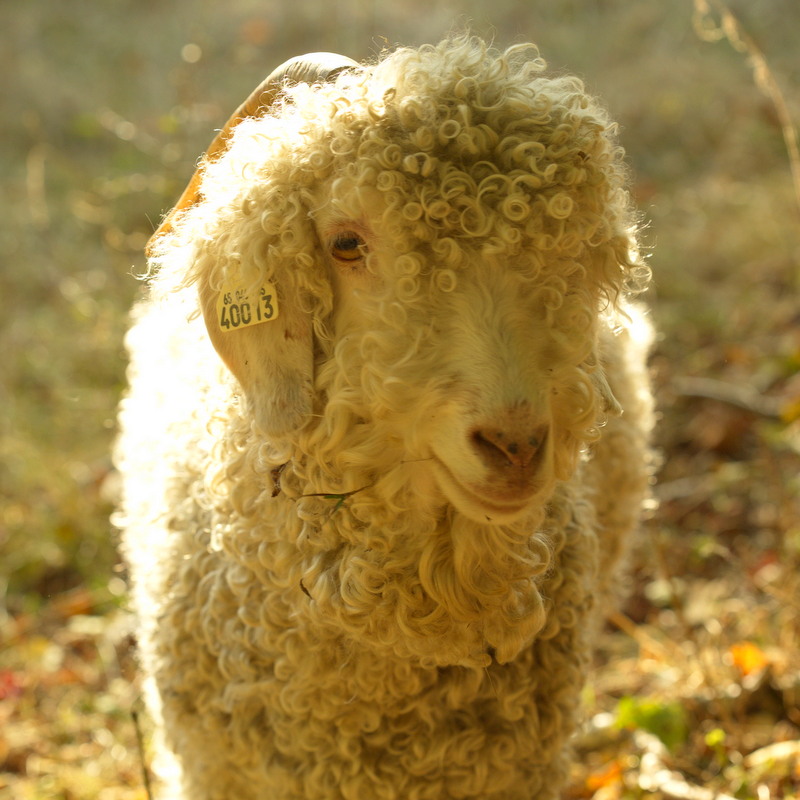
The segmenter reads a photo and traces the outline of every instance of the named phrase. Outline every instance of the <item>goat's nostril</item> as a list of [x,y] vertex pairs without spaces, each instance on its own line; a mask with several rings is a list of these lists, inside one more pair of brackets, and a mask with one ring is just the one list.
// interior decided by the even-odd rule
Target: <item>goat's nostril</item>
[[474,431],[471,436],[471,440],[474,448],[483,462],[489,466],[496,469],[501,468],[508,465],[508,460],[503,450],[497,442],[499,437],[485,434],[480,431]]
[[504,432],[491,429],[478,429],[473,431],[471,437],[473,445],[478,454],[488,467],[495,469],[506,469],[510,467],[528,468],[532,464],[542,449],[547,435],[547,428],[543,426],[540,431],[523,435],[508,434]]

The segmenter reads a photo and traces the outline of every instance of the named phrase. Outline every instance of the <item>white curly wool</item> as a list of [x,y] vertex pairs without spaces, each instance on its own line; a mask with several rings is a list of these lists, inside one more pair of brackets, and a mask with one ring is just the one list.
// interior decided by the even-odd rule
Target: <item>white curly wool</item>
[[625,298],[644,287],[649,273],[638,257],[622,159],[608,116],[573,77],[548,77],[536,50],[528,45],[500,53],[462,37],[433,47],[396,50],[377,64],[343,72],[330,83],[292,86],[266,114],[239,123],[224,155],[204,169],[199,198],[153,246],[148,297],[136,307],[129,337],[131,389],[122,406],[117,462],[124,478],[123,547],[131,572],[142,663],[160,736],[167,795],[193,800],[444,800],[448,798],[556,798],[567,776],[568,750],[596,624],[613,601],[616,570],[648,490],[651,405],[644,363],[650,330],[642,312]]

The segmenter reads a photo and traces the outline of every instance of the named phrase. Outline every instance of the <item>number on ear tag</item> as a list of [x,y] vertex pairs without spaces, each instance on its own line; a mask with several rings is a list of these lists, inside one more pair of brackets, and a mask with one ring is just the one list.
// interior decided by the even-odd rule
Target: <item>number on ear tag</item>
[[232,285],[224,285],[218,296],[217,303],[217,320],[220,328],[223,332],[236,330],[274,320],[278,315],[278,306],[277,295],[274,285],[270,283],[265,283],[259,288],[249,292],[246,288],[237,287]]

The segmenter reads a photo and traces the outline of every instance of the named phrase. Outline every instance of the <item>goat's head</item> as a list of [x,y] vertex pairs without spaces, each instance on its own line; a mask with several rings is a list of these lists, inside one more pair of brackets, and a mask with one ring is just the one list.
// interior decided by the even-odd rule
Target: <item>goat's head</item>
[[469,39],[416,50],[399,50],[375,66],[347,68],[339,62],[313,77],[319,82],[290,86],[261,117],[245,112],[221,158],[209,160],[187,206],[199,192],[204,199],[176,220],[176,234],[160,238],[157,251],[188,235],[196,246],[189,280],[197,280],[206,324],[215,347],[243,387],[257,425],[271,437],[305,437],[303,449],[328,462],[331,473],[356,465],[381,477],[391,471],[416,470],[418,496],[432,503],[447,501],[476,522],[511,522],[550,493],[556,480],[568,476],[582,447],[594,439],[603,414],[618,410],[595,350],[599,320],[646,271],[637,260],[619,150],[609,120],[574,78],[546,78],[539,54],[521,46],[497,55]]

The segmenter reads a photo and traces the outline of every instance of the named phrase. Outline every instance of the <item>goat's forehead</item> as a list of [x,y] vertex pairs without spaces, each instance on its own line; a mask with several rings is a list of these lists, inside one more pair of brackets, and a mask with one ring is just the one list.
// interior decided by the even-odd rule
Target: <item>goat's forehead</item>
[[566,76],[543,76],[535,58],[515,64],[506,63],[502,55],[488,56],[476,63],[474,56],[457,50],[438,52],[400,50],[372,67],[341,73],[333,83],[311,86],[303,84],[287,89],[288,102],[278,105],[277,116],[294,119],[298,132],[333,139],[384,139],[411,151],[427,152],[434,149],[456,152],[465,148],[471,158],[493,153],[500,138],[516,133],[520,141],[557,143],[561,149],[570,141],[592,135],[588,132],[609,127],[605,112],[585,91],[579,80]]
[[578,176],[565,183],[544,178],[521,168],[501,173],[496,165],[459,166],[444,159],[430,158],[426,163],[431,168],[428,175],[396,169],[376,167],[374,162],[353,163],[346,174],[319,187],[311,204],[311,214],[322,237],[347,227],[363,235],[374,234],[399,251],[447,250],[482,251],[487,255],[508,256],[521,252],[578,257],[588,247],[602,246],[614,226],[602,194],[606,188],[580,189]]
[[403,204],[402,215],[412,223],[422,207],[427,223],[439,229],[445,220],[453,221],[453,203],[458,207],[458,228],[467,233],[482,229],[480,208],[498,207],[511,225],[519,225],[526,215],[526,204],[542,201],[541,215],[566,220],[576,205],[582,201],[600,211],[613,191],[622,184],[622,173],[603,125],[577,103],[571,114],[557,112],[551,104],[524,103],[518,98],[500,103],[490,112],[432,94],[393,98],[379,113],[366,103],[349,102],[323,110],[300,109],[298,114],[319,114],[290,145],[296,155],[285,163],[284,169],[328,178],[330,199],[343,209]]

